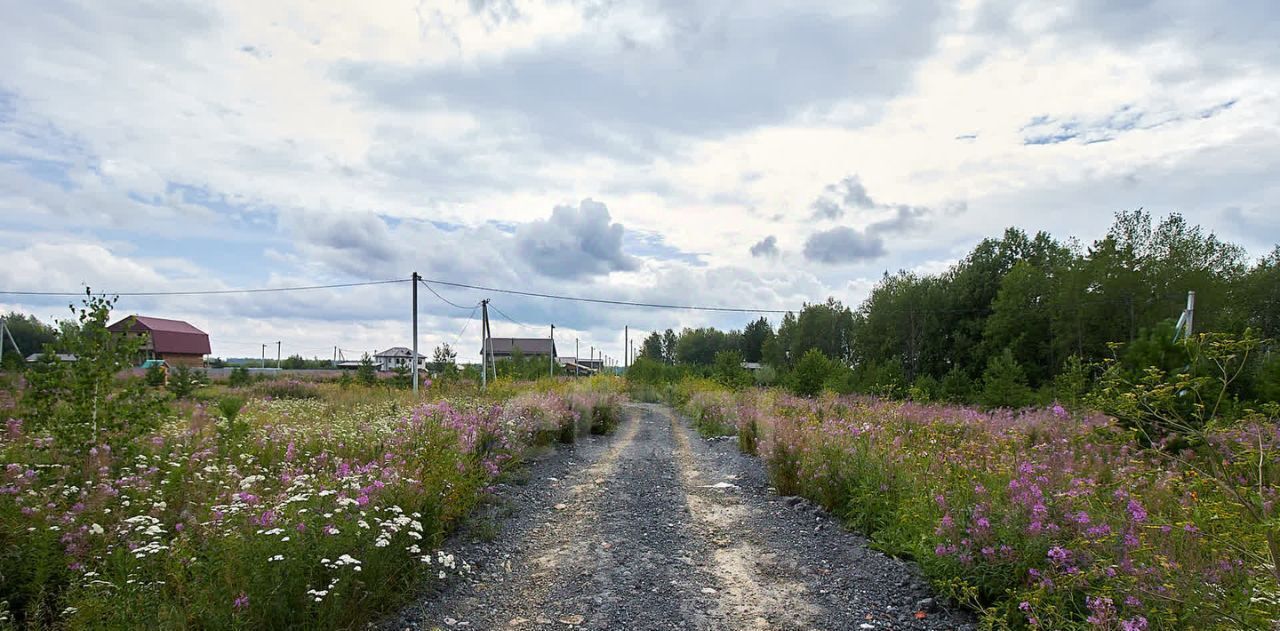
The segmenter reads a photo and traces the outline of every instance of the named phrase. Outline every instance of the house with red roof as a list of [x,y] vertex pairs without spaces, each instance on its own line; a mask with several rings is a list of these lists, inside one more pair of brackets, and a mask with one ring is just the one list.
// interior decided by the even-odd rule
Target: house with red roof
[[127,335],[147,335],[147,341],[143,349],[145,359],[160,359],[171,365],[183,365],[191,367],[203,367],[204,356],[210,354],[211,348],[208,334],[184,321],[146,316],[132,315],[107,327],[110,331]]

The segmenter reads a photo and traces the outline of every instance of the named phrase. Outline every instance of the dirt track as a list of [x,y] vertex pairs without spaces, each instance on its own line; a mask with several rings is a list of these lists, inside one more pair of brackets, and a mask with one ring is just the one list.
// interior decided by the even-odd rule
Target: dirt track
[[590,438],[532,464],[527,484],[501,487],[491,512],[497,520],[497,537],[486,543],[468,542],[474,534],[463,533],[447,546],[478,567],[470,580],[455,582],[385,622],[385,628],[560,629],[955,629],[972,627],[969,616],[937,608],[911,566],[868,549],[864,540],[832,523],[825,513],[796,498],[778,498],[768,486],[760,461],[739,454],[730,441],[704,441],[665,406],[633,404],[615,436]]

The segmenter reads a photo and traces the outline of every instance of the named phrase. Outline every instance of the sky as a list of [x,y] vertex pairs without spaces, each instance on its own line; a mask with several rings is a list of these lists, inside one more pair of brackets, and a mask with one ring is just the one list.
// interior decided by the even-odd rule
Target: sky
[[[1260,257],[1280,241],[1280,8],[1273,0],[1172,0],[787,2],[434,0],[357,3],[0,1],[0,273],[0,291],[178,291],[318,285],[410,277],[611,300],[785,311],[832,297],[856,307],[886,271],[939,272],[1008,225],[1088,242],[1103,236],[1116,211],[1144,208],[1159,218],[1175,211]],[[410,284],[391,284],[300,292],[120,298],[118,312],[185,319],[210,333],[215,356],[258,356],[265,342],[287,354],[326,358],[410,345]],[[480,330],[471,306],[490,297],[496,336],[546,336],[552,323],[561,355],[594,347],[620,359],[625,325],[639,338],[650,330],[708,325],[736,329],[758,316],[563,302],[436,285],[419,293],[421,350],[451,342],[464,362],[478,354]],[[71,298],[0,294],[0,308],[65,319]]]

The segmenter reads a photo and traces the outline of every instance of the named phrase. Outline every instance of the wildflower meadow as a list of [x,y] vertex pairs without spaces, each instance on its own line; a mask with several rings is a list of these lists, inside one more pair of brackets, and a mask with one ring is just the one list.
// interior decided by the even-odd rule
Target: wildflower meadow
[[779,493],[811,498],[872,539],[882,550],[915,559],[945,594],[976,609],[992,628],[1097,629],[1222,629],[1267,628],[1280,614],[1272,544],[1280,435],[1273,420],[1260,417],[1208,435],[1219,448],[1212,462],[1193,449],[1158,450],[1142,446],[1134,431],[1101,414],[1072,412],[1059,405],[1037,410],[982,412],[972,408],[828,395],[809,400],[773,391],[751,390],[735,393],[708,388],[692,390],[683,406],[698,429],[708,435],[737,434],[742,451],[760,454]]
[[[411,592],[470,569],[469,562],[440,547],[447,533],[462,520],[495,480],[536,446],[570,441],[592,428],[593,418],[617,417],[619,398],[602,379],[587,383],[516,392],[431,396],[415,403],[402,393],[325,384],[282,384],[265,386],[209,404],[174,405],[154,430],[136,435],[102,433],[86,448],[61,442],[50,432],[11,416],[0,435],[0,593],[0,628],[346,628],[366,623]],[[266,392],[306,394],[293,399],[254,393]]]

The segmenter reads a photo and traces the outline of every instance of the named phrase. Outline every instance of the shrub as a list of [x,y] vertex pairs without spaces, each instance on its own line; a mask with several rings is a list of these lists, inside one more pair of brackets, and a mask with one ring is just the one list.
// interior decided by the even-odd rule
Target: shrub
[[166,369],[163,365],[157,364],[153,364],[147,368],[144,375],[144,379],[147,385],[153,387],[161,387],[165,385],[166,375]]
[[232,387],[241,387],[248,386],[252,381],[252,377],[248,369],[243,366],[237,366],[232,369],[228,378],[228,384]]
[[716,353],[712,369],[715,380],[723,386],[734,389],[739,389],[745,387],[751,383],[751,374],[742,366],[743,360],[741,352],[734,350],[727,350]]
[[1011,350],[1006,348],[1002,353],[991,358],[983,375],[983,388],[980,398],[981,403],[988,408],[1002,408],[1017,409],[1030,404],[1032,394],[1027,384],[1025,373],[1014,357]]
[[1280,573],[1270,561],[1280,542],[1272,499],[1280,492],[1280,434],[1275,430],[1280,406],[1264,406],[1235,420],[1220,414],[1231,393],[1231,383],[1262,342],[1205,335],[1188,344],[1188,356],[1219,378],[1167,373],[1154,367],[1134,381],[1118,370],[1092,396],[1136,431],[1099,414],[1075,416],[1063,407],[983,413],[969,408],[886,401],[867,397],[771,398],[743,392],[735,396],[740,430],[749,422],[758,429],[756,447],[779,494],[801,494],[825,506],[884,550],[913,558],[943,592],[979,610],[984,628],[1111,629],[1268,628],[1280,615]]
[[699,390],[691,395],[684,407],[691,418],[695,428],[703,437],[711,437],[731,435],[735,433],[735,419],[737,410],[730,393],[720,390]]
[[32,429],[50,432],[63,446],[85,450],[108,435],[132,436],[148,432],[157,426],[164,409],[164,401],[150,391],[140,378],[116,379],[117,373],[131,366],[145,340],[140,337],[126,337],[107,330],[110,313],[116,301],[94,296],[87,290],[81,309],[72,308],[76,320],[62,323],[62,330],[56,350],[76,355],[75,361],[61,361],[47,352],[27,374],[30,386],[22,399],[24,416]]
[[794,393],[800,396],[815,396],[821,391],[830,368],[830,362],[822,352],[817,349],[808,349],[801,358],[792,374],[791,389]]
[[168,379],[167,389],[178,399],[186,399],[191,397],[196,390],[207,383],[203,371],[193,370],[184,365],[177,365]]
[[944,376],[940,385],[940,395],[942,400],[952,403],[963,403],[968,401],[972,395],[973,383],[969,375],[957,366],[950,369]]
[[378,381],[377,373],[370,357],[366,353],[362,358],[359,366],[356,371],[356,380],[363,385],[368,386],[376,385]]
[[317,399],[321,397],[320,390],[313,384],[295,379],[266,380],[255,386],[255,392],[260,396],[275,399]]

